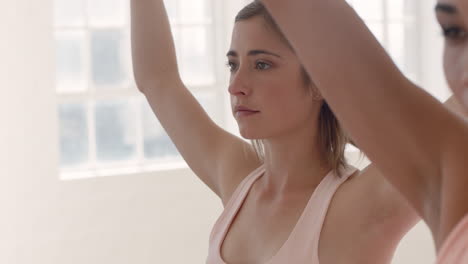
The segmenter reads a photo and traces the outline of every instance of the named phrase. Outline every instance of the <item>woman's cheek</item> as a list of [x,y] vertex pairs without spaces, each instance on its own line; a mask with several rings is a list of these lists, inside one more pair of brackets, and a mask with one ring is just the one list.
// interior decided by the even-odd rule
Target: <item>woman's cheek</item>
[[446,47],[444,54],[444,69],[447,81],[450,88],[455,95],[462,101],[464,105],[466,105],[465,100],[465,91],[463,83],[464,76],[468,76],[468,68],[464,69],[463,65],[468,65],[465,63],[463,63],[463,54],[459,52],[461,50],[448,47]]

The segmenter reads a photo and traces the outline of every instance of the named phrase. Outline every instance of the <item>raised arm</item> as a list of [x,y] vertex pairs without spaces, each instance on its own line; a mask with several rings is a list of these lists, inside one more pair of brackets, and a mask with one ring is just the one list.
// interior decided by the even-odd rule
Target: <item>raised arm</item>
[[[168,86],[161,83],[170,82],[170,87],[180,81],[176,57],[175,48],[171,32],[168,17],[164,5],[163,0],[131,0],[131,28],[133,65],[135,78],[139,90],[144,93],[150,89],[156,90],[167,89],[172,89],[172,87],[168,88],[161,88]],[[158,84],[158,88],[153,87]]]
[[162,0],[131,0],[131,19],[133,64],[136,83],[139,89],[146,97],[154,112],[181,154],[195,173],[205,183],[225,202],[226,202],[237,185],[246,175],[258,165],[258,161],[249,144],[222,129],[212,121],[182,82],[178,70],[174,44],[166,11]]
[[[464,180],[461,172],[467,165],[451,157],[458,156],[466,156],[468,148],[461,148],[462,145],[468,146],[466,125],[461,118],[452,113],[434,98],[404,77],[355,12],[344,0],[262,0],[285,35],[291,43],[306,69],[341,122],[357,143],[386,177],[407,199],[429,225],[437,240],[440,226],[444,237],[457,217],[448,217],[444,220],[439,219],[441,203],[445,203],[452,198],[442,197],[448,193],[443,191]],[[459,208],[451,212],[468,210],[468,198],[465,209]],[[449,171],[453,177],[442,177]],[[445,212],[445,216],[451,213]]]

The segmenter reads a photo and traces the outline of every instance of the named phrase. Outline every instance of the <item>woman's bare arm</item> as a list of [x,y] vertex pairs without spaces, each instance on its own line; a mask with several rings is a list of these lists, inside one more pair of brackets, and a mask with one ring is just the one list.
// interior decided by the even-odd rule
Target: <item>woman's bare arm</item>
[[136,82],[139,89],[146,97],[158,119],[190,167],[224,202],[228,199],[240,180],[258,165],[258,161],[250,145],[239,138],[225,131],[215,124],[208,116],[197,101],[181,81],[178,69],[174,44],[166,11],[162,0],[131,0],[132,55],[134,71]]
[[[405,233],[420,220],[421,217],[417,215],[415,210],[401,194],[378,170],[374,164],[370,164],[361,172],[360,179],[360,189],[359,191],[367,194],[372,198],[370,203],[374,205],[373,215],[379,218],[394,221],[395,225],[403,228]],[[459,104],[454,96],[453,96],[444,102],[445,107],[464,118],[468,118],[468,112]]]
[[[132,54],[134,73],[138,88],[143,93],[149,89],[172,89],[166,85],[159,85],[165,82],[175,83],[180,81],[176,57],[175,48],[171,32],[168,17],[164,5],[163,0],[131,0],[131,25],[132,47]],[[158,85],[158,88],[153,87]]]
[[[439,207],[448,199],[442,196],[442,190],[452,182],[462,178],[461,171],[466,165],[452,158],[467,155],[468,147],[463,150],[454,146],[454,142],[468,146],[466,141],[467,129],[462,119],[452,113],[434,98],[404,77],[355,12],[344,0],[262,0],[285,35],[291,43],[306,69],[344,126],[359,145],[379,169],[389,180],[411,203],[428,223],[437,237],[441,221]],[[453,175],[449,178],[441,178],[449,167]],[[468,210],[468,196],[465,208],[459,210]],[[445,226],[452,225],[449,220]]]

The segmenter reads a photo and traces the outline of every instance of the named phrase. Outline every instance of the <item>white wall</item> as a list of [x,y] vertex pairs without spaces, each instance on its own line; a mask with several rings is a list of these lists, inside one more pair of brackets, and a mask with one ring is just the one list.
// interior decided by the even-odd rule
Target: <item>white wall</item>
[[54,248],[48,245],[55,235],[50,233],[55,229],[55,216],[50,209],[55,205],[58,187],[55,179],[57,154],[55,146],[50,144],[56,136],[56,119],[53,114],[54,108],[53,83],[50,70],[52,63],[49,57],[51,53],[51,38],[47,35],[51,17],[49,5],[38,1],[1,1],[0,6],[0,80],[1,84],[0,97],[1,116],[0,143],[0,235],[0,263],[47,263],[51,258]]
[[202,263],[206,256],[209,232],[221,208],[220,202],[187,170],[181,170],[170,173],[159,173],[63,182],[58,181],[57,167],[58,159],[56,101],[54,91],[52,21],[52,0],[15,0],[0,2],[0,118],[1,124],[0,137],[0,263],[17,264],[60,264],[85,263],[89,264],[118,263]]
[[[88,264],[123,263],[203,263],[207,253],[208,238],[211,227],[221,210],[221,205],[214,195],[188,170],[181,170],[165,173],[112,177],[62,182],[58,180],[57,167],[58,159],[56,103],[54,91],[52,21],[52,0],[16,0],[0,2],[0,125],[0,254],[0,263],[19,264],[43,264],[84,263]],[[432,5],[423,2],[422,10],[424,17],[422,23],[425,42],[433,44],[423,47],[421,57],[424,68],[422,84],[434,91],[445,85],[440,68],[441,43],[432,13]],[[394,264],[421,263],[431,263],[433,259],[432,245],[426,226],[420,225],[405,238],[395,259]],[[233,14],[242,5],[237,1],[230,1],[230,9]]]

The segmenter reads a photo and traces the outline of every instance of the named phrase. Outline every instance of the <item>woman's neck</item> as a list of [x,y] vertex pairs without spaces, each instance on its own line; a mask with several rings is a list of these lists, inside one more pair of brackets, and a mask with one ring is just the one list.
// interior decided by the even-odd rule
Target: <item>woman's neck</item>
[[331,169],[327,164],[326,160],[318,143],[318,137],[309,131],[305,131],[304,136],[298,135],[292,135],[287,137],[264,140],[265,154],[265,159],[264,161],[266,170],[264,179],[262,180],[266,189],[279,193],[294,192],[306,189],[314,188],[318,185]]

